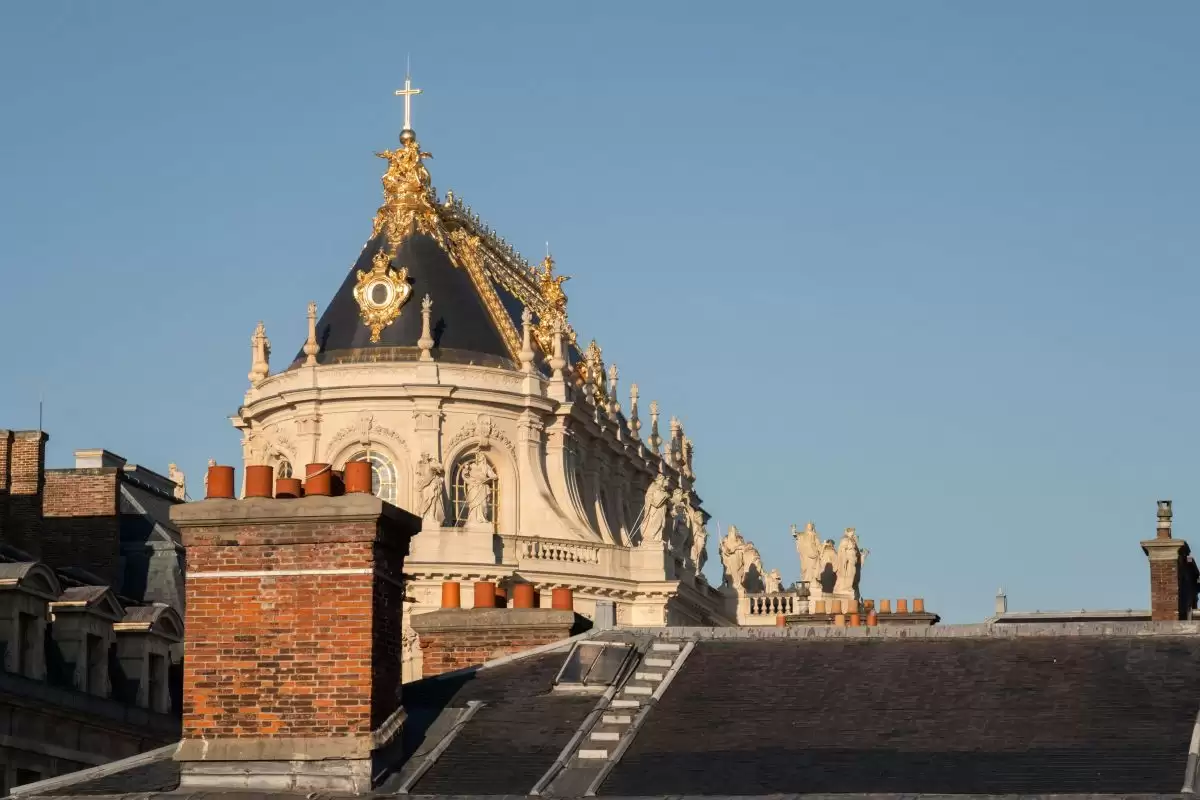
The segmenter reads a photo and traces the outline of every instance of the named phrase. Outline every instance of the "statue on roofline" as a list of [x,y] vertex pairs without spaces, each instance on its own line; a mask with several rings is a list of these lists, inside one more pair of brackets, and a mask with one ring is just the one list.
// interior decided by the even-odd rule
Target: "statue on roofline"
[[660,474],[655,479],[647,491],[642,509],[641,542],[643,546],[654,543],[662,543],[664,538],[668,505],[671,495],[668,489],[668,480],[665,475]]

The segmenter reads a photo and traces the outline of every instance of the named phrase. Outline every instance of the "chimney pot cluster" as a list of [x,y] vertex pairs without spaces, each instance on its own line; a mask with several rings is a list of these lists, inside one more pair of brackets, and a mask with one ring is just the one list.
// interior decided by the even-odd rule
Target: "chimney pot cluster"
[[[274,480],[274,468],[267,465],[250,465],[246,467],[245,498],[262,498],[293,499],[306,496],[339,496],[343,494],[372,494],[372,478],[370,462],[360,460],[347,462],[344,470],[333,470],[330,464],[322,463],[306,465],[306,478],[303,482],[296,478],[281,478]],[[233,466],[213,465],[208,468],[206,499],[235,499],[235,471]]]

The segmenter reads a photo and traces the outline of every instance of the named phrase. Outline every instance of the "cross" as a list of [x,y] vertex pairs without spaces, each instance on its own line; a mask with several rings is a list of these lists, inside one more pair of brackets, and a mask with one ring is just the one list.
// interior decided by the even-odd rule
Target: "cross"
[[404,89],[396,90],[394,95],[404,97],[404,125],[403,130],[412,130],[411,125],[411,97],[422,93],[422,89],[412,89],[410,76],[406,73],[405,85]]

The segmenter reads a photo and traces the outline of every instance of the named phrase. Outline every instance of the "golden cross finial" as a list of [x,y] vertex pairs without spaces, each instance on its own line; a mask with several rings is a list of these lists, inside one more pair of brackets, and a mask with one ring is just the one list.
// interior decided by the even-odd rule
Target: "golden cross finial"
[[411,86],[411,76],[406,72],[405,85],[403,89],[395,90],[394,95],[404,97],[404,126],[402,130],[411,131],[411,97],[422,93],[422,89],[413,89]]

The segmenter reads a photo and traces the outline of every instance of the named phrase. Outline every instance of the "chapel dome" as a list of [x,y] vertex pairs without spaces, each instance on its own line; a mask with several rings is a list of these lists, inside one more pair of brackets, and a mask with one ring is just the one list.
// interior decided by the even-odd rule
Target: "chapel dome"
[[[324,364],[337,363],[417,360],[419,354],[418,341],[422,334],[421,300],[427,295],[432,299],[431,334],[440,361],[511,367],[513,362],[505,340],[466,271],[456,266],[447,252],[432,236],[417,232],[406,237],[395,247],[389,265],[393,274],[409,287],[395,319],[379,329],[377,338],[364,316],[356,290],[363,283],[366,302],[387,299],[389,289],[384,281],[371,282],[374,261],[379,253],[391,248],[386,232],[381,231],[369,240],[317,322],[318,362]],[[301,350],[292,366],[299,366],[306,358]],[[520,308],[518,303],[515,316],[519,322]]]

